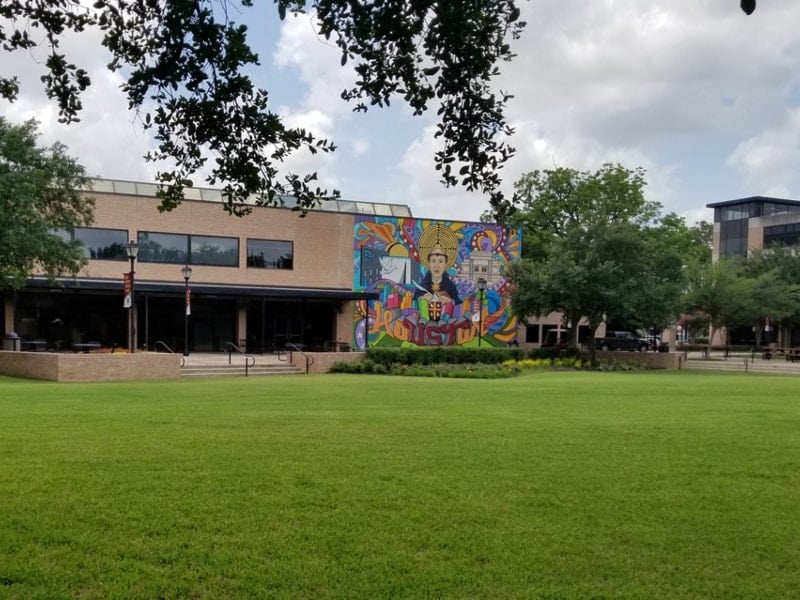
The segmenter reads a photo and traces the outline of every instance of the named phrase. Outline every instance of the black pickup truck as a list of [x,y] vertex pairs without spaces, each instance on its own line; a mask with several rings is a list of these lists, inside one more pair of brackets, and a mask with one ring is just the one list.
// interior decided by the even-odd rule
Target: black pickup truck
[[606,331],[606,337],[599,337],[595,338],[595,348],[603,351],[616,350],[639,351],[647,351],[649,346],[649,342],[628,331]]

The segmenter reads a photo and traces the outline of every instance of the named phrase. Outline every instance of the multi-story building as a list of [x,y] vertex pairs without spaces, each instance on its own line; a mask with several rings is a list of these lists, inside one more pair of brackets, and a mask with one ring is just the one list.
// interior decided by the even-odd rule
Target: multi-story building
[[[722,202],[706,205],[714,210],[714,223],[712,249],[713,260],[735,256],[747,256],[749,252],[774,245],[791,246],[800,246],[800,201],[760,196],[754,196]],[[713,341],[721,345],[727,339],[732,343],[752,343],[754,335],[749,327],[740,330],[720,331]],[[800,336],[800,332],[786,329],[778,332],[772,331],[773,326],[766,318],[764,326],[768,337],[786,345],[793,345]]]
[[706,207],[714,209],[714,223],[712,252],[714,260],[727,256],[746,256],[750,250],[766,247],[772,244],[793,245],[800,243],[800,201],[759,196],[755,196],[722,202],[709,204]]
[[[185,202],[170,212],[160,212],[155,184],[97,179],[86,193],[96,200],[93,226],[73,231],[86,247],[88,265],[76,276],[50,281],[34,272],[23,289],[1,296],[5,332],[19,335],[27,349],[123,348],[154,349],[162,344],[176,351],[221,351],[229,341],[252,352],[273,351],[292,343],[316,350],[386,344],[506,344],[516,340],[516,321],[509,308],[501,264],[519,256],[520,235],[496,225],[415,219],[406,205],[335,200],[305,214],[286,208],[255,207],[247,217],[234,217],[223,211],[220,190],[188,188]],[[445,279],[452,280],[451,298],[433,289],[422,291],[434,247],[446,247]],[[133,297],[127,309],[124,289],[133,270]],[[125,246],[136,243],[137,255],[132,261]]]

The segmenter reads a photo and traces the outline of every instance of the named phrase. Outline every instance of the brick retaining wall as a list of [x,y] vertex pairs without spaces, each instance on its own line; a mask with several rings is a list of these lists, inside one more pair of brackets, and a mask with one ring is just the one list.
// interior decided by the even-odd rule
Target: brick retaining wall
[[601,351],[597,350],[596,355],[597,360],[614,361],[635,361],[653,369],[680,369],[680,360],[683,354],[679,352],[634,352],[612,351]]
[[79,354],[40,352],[24,352],[0,351],[0,374],[12,376],[62,382],[91,382],[137,380],[179,379],[180,375],[180,356],[174,354],[158,353],[118,354],[91,353]]
[[[364,359],[365,352],[305,352],[306,355],[313,358],[313,363],[309,367],[309,373],[327,373],[335,362],[344,361],[354,362]],[[305,370],[306,366],[306,360],[304,355],[298,352],[291,352],[291,363]]]

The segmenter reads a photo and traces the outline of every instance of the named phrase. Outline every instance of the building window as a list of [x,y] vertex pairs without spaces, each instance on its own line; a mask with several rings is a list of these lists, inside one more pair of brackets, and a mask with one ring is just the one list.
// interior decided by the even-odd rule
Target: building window
[[715,222],[722,222],[744,220],[754,217],[760,216],[760,211],[761,203],[747,202],[741,204],[737,204],[729,206],[719,207],[715,210]]
[[190,235],[190,264],[202,265],[231,266],[237,267],[239,263],[238,259],[239,251],[239,242],[238,238],[231,238],[211,236],[202,236]]
[[144,262],[222,266],[238,266],[239,238],[146,232],[140,232],[138,237],[139,249],[139,261]]
[[728,256],[739,255],[743,256],[747,255],[748,219],[722,222],[720,225],[720,256]]
[[139,251],[138,258],[139,262],[147,262],[177,264],[189,264],[189,235],[146,232],[140,232],[138,236]]
[[779,245],[786,246],[795,246],[800,244],[800,223],[789,224],[765,227],[764,232],[764,247]]
[[293,269],[293,243],[289,241],[252,239],[247,239],[247,267],[273,269]]
[[84,247],[84,254],[86,258],[94,260],[127,261],[128,259],[125,247],[127,241],[127,231],[101,228],[86,228],[76,227],[71,235],[67,230],[60,230],[56,232],[66,241],[80,241]]

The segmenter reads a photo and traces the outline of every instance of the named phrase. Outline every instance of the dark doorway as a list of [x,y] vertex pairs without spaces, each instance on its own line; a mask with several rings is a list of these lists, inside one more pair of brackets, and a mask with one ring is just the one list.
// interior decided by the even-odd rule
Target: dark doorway
[[299,344],[313,350],[323,350],[329,348],[335,336],[335,323],[336,305],[328,301],[299,300],[295,301],[272,301],[265,299],[251,301],[247,311],[247,349],[251,352],[270,352],[284,350],[288,344]]

